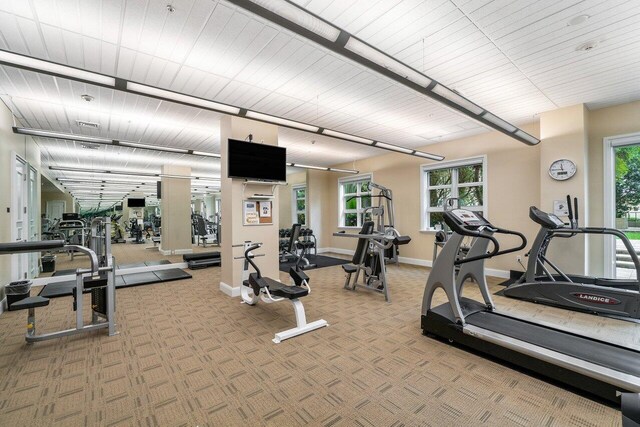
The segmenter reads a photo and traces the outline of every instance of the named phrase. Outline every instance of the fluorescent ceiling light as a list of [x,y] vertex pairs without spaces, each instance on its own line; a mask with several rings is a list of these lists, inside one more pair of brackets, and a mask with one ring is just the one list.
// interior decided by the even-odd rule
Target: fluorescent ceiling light
[[414,150],[395,145],[382,142],[376,142],[374,146],[376,147],[388,149],[389,150],[407,154],[411,154],[415,151]]
[[239,108],[195,97],[153,87],[131,82],[127,82],[127,90],[138,93],[152,96],[195,106],[219,111],[235,115],[239,114],[240,110]]
[[49,166],[49,170],[64,171],[97,174],[95,173],[103,174],[109,174],[137,176],[166,177],[171,178],[190,179],[219,181],[221,179],[217,177],[202,177],[182,175],[164,174],[119,170],[106,170],[60,166]]
[[492,114],[493,113],[486,112],[485,114],[481,116],[482,118],[507,131],[508,132],[513,133],[517,128],[504,120]]
[[187,154],[190,152],[186,149],[167,147],[161,146],[157,146],[134,142],[119,141],[118,145],[126,147],[134,148],[138,148],[151,150],[164,151],[176,153]]
[[17,66],[31,68],[43,72],[51,74],[55,74],[109,86],[115,86],[115,78],[79,69],[72,67],[30,57],[0,50],[0,61]]
[[308,169],[321,170],[327,171],[330,169],[327,167],[315,166],[311,165],[307,165],[295,163],[287,163],[288,166],[302,168]]
[[113,180],[109,178],[100,179],[68,178],[56,178],[56,180],[62,183],[95,183],[118,184],[145,185],[155,184],[158,180],[142,181],[134,179],[129,180],[123,179]]
[[102,191],[98,193],[91,191],[74,191],[70,193],[73,196],[79,196],[86,197],[84,196],[94,197],[104,195],[113,196],[113,197],[117,196],[121,196],[123,197],[130,193],[126,191]]
[[36,129],[14,127],[14,132],[20,134],[42,137],[60,139],[64,139],[85,142],[107,144],[112,144],[113,140],[106,138],[96,137],[81,135],[71,134],[59,132]]
[[330,41],[335,42],[339,36],[340,30],[331,25],[302,8],[286,0],[250,0],[254,3],[292,22]]
[[141,176],[158,177],[161,175],[158,173],[149,173],[129,171],[104,170],[72,167],[50,166],[49,165],[49,169],[52,170],[83,173],[96,174],[124,175],[129,176]]
[[473,113],[474,114],[479,115],[485,110],[452,90],[440,84],[436,84],[431,91],[436,94],[444,98]]
[[178,148],[154,145],[136,142],[117,140],[117,141],[107,138],[96,137],[59,132],[37,129],[22,128],[14,127],[13,129],[15,133],[41,137],[53,138],[83,142],[122,146],[129,148],[136,148],[161,152],[167,152],[181,154],[187,154],[220,158],[220,154],[190,150],[185,148]]
[[346,49],[368,60],[393,72],[401,77],[403,77],[423,87],[429,86],[432,82],[430,78],[390,56],[367,44],[352,36],[348,40],[345,46]]
[[315,126],[313,126],[298,122],[269,115],[252,111],[248,111],[245,116],[245,117],[268,122],[282,125],[299,129],[311,132],[317,132],[319,128]]
[[356,170],[345,169],[337,168],[329,167],[331,168],[328,168],[329,171],[334,172],[344,173],[357,174],[360,172]]
[[323,129],[322,133],[325,135],[352,141],[367,144],[371,144],[375,141],[372,140],[356,136],[327,129]]
[[216,153],[212,153],[199,151],[192,151],[191,154],[201,156],[212,157],[217,158],[221,158],[221,155]]
[[193,177],[184,175],[165,174],[160,174],[160,177],[168,178],[185,179],[190,179]]
[[532,145],[537,145],[540,141],[540,140],[520,129],[519,130],[515,132],[515,135],[527,141]]
[[444,160],[444,157],[427,153],[426,153],[419,151],[415,151],[413,154],[413,155],[424,158],[440,161]]

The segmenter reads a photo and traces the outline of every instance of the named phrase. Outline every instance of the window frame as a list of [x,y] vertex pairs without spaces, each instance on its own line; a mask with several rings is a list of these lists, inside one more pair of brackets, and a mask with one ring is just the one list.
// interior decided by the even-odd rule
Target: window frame
[[[420,165],[420,231],[427,233],[434,233],[438,231],[431,227],[429,221],[429,214],[433,212],[444,212],[442,207],[436,208],[430,206],[429,191],[436,189],[451,188],[451,197],[459,197],[459,188],[478,186],[481,182],[459,184],[458,182],[456,169],[465,166],[482,165],[482,174],[483,178],[481,183],[483,189],[482,206],[478,207],[467,207],[469,210],[481,212],[482,216],[486,216],[488,211],[488,180],[487,155],[478,156],[443,162],[433,163]],[[450,186],[429,186],[428,177],[429,172],[444,169],[452,169],[452,181]]]
[[[307,205],[308,195],[306,183],[299,184],[292,185],[291,201],[292,221],[293,224],[297,223],[298,218],[298,214],[303,213],[305,216],[305,222],[301,226],[307,226],[307,217],[308,219],[307,210]],[[297,191],[301,189],[305,189],[304,204],[304,211],[297,210],[297,204],[298,200],[302,200],[297,197]]]
[[[349,183],[365,181],[373,182],[373,174],[369,173],[370,174],[360,174],[353,176],[338,178],[338,229],[360,229],[362,226],[361,222],[362,222],[360,213],[367,208],[362,208],[361,204],[362,198],[356,198],[357,206],[355,210],[345,209],[344,199],[349,194],[355,194],[353,193],[344,193],[344,185]],[[345,226],[345,214],[353,213],[357,214],[357,226]],[[364,193],[360,192],[360,186],[358,186],[355,195],[372,195],[371,186],[368,192]]]

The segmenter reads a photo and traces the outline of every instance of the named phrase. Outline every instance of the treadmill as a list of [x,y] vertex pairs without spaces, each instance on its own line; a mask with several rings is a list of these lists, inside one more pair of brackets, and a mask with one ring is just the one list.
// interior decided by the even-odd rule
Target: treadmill
[[[484,277],[484,261],[492,257],[521,250],[526,246],[526,238],[521,233],[495,227],[479,213],[463,209],[444,211],[444,220],[453,232],[434,264],[428,279],[423,299],[421,325],[424,334],[442,338],[534,372],[615,403],[623,402],[623,418],[640,423],[640,399],[637,394],[640,390],[640,352],[613,344],[539,324],[501,313],[496,310]],[[463,285],[467,278],[475,279],[485,302],[460,297]],[[496,234],[518,236],[522,241],[519,246],[501,250]],[[456,260],[458,249],[465,235],[477,238],[464,259]],[[447,294],[448,302],[431,308],[434,293],[439,287]],[[456,277],[454,272],[456,264],[462,267]],[[488,251],[489,243],[493,248]]]
[[[562,220],[553,214],[542,211],[534,206],[530,206],[529,217],[541,227],[530,251],[527,269],[520,279],[503,290],[503,296],[579,311],[604,315],[609,317],[637,322],[640,317],[640,281],[599,278],[566,274],[546,257],[547,248],[553,237],[572,237],[579,234],[596,234],[614,236],[621,240],[630,256],[636,271],[636,277],[640,278],[640,261],[631,243],[625,234],[614,228],[577,227],[577,199],[574,199],[576,214],[574,219],[569,196],[567,196],[570,224],[566,226]],[[558,273],[553,275],[551,269]]]

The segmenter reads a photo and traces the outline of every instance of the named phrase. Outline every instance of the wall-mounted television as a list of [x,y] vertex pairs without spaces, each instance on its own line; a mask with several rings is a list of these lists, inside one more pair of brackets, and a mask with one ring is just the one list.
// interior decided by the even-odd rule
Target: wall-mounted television
[[117,205],[116,203],[114,210],[117,211],[123,211],[123,205],[122,203],[118,203]]
[[286,181],[286,148],[275,146],[248,142],[239,140],[228,139],[228,178],[240,178],[271,181]]
[[145,198],[128,198],[127,201],[127,207],[130,208],[144,208],[145,206]]
[[62,215],[62,219],[63,221],[76,220],[80,220],[80,214],[78,213],[63,213]]

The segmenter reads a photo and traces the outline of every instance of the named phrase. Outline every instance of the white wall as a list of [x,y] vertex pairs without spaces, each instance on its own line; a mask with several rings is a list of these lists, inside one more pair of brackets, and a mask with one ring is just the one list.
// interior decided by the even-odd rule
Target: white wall
[[[12,114],[4,104],[0,102],[0,242],[11,242],[12,233],[11,214],[8,209],[11,205],[12,189],[11,185],[12,167],[12,152],[16,153],[24,159],[38,171],[37,193],[36,198],[38,205],[36,207],[37,227],[40,231],[41,193],[40,170],[41,166],[40,157],[40,150],[31,137],[22,135],[14,134],[12,130],[13,122]],[[4,285],[10,281],[13,276],[11,265],[11,255],[0,255],[0,300],[4,298]]]

